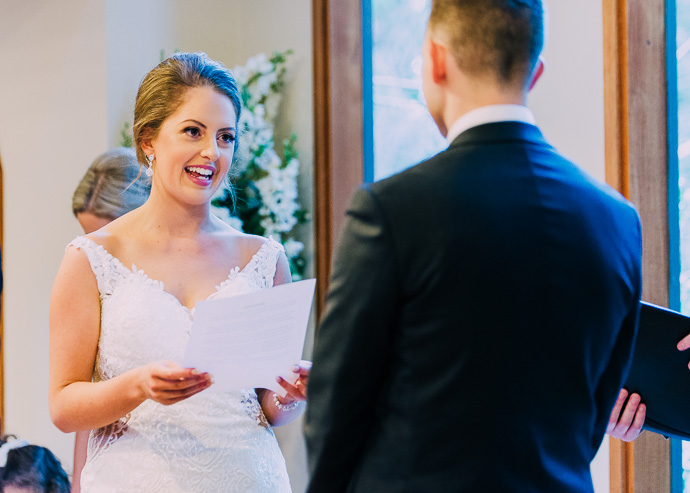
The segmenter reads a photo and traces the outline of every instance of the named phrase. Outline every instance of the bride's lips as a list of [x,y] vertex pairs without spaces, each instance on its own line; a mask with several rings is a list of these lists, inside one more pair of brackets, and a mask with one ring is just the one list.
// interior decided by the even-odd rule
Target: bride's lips
[[216,169],[212,166],[206,165],[194,165],[192,166],[188,166],[184,168],[185,172],[192,182],[200,186],[207,186],[211,184],[213,177],[216,173]]

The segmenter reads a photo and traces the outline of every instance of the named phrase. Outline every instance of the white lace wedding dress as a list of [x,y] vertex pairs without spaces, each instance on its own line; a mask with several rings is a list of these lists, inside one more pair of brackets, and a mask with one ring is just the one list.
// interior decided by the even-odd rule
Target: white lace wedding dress
[[[203,392],[171,406],[164,406],[148,400],[116,422],[90,433],[87,460],[81,476],[82,493],[124,492],[195,492],[279,493],[291,491],[284,460],[274,435],[260,407],[254,388],[224,393]],[[101,329],[94,375],[94,381],[107,380],[134,368],[159,360],[181,361],[188,341],[194,310],[188,310],[172,295],[166,292],[162,283],[152,279],[133,265],[131,270],[110,254],[100,245],[85,237],[79,237],[69,244],[85,252],[96,277],[101,300]],[[221,298],[271,287],[281,245],[272,239],[263,245],[244,269],[236,267],[209,298]]]

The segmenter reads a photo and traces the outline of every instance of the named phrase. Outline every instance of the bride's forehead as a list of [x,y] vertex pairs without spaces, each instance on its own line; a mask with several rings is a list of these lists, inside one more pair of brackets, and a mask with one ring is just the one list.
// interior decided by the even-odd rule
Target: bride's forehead
[[170,116],[167,121],[176,120],[178,116],[193,114],[198,121],[201,118],[226,121],[234,126],[236,116],[233,104],[229,97],[217,91],[210,87],[203,86],[201,87],[194,87],[187,90],[180,104],[175,111]]

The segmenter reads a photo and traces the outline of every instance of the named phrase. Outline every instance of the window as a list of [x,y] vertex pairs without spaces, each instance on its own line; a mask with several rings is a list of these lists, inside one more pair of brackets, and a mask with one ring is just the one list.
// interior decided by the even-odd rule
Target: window
[[428,18],[431,7],[431,0],[364,0],[363,5],[364,18],[369,20],[370,31],[364,30],[364,96],[365,118],[369,120],[365,125],[365,180],[372,181],[382,179],[407,168],[433,155],[447,147],[446,142],[426,109],[422,89],[421,75],[422,61],[421,50],[424,39],[426,23],[419,20]]

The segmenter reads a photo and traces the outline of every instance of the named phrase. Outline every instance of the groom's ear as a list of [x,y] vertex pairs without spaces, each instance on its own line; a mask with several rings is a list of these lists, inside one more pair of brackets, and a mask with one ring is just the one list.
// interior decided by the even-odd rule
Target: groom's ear
[[529,91],[531,91],[544,72],[544,60],[541,55],[540,55],[533,71],[529,85]]
[[431,38],[428,38],[429,46],[429,56],[431,63],[431,73],[434,83],[441,84],[447,79],[447,57],[448,53],[444,45],[438,43]]

